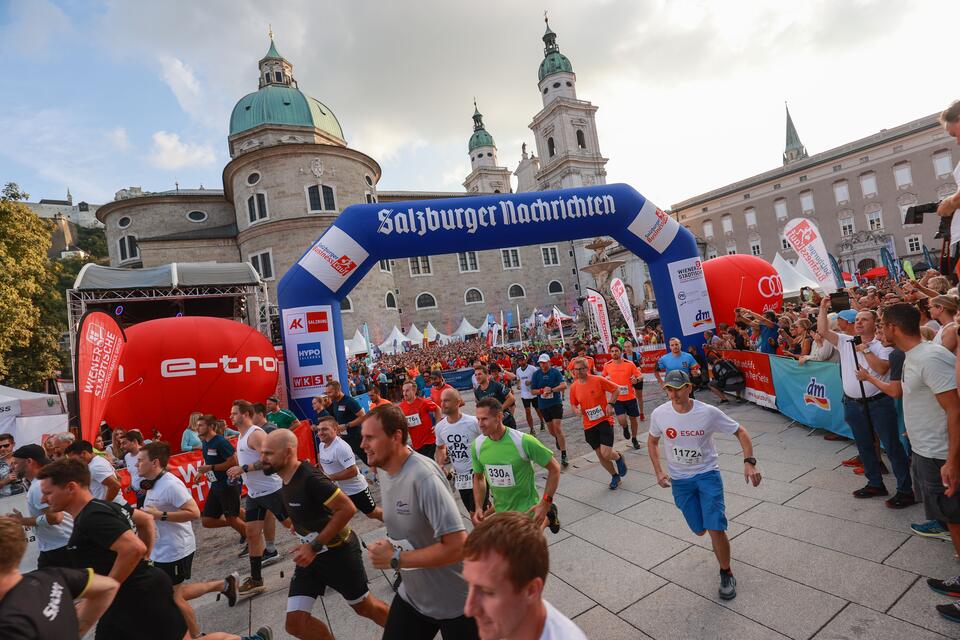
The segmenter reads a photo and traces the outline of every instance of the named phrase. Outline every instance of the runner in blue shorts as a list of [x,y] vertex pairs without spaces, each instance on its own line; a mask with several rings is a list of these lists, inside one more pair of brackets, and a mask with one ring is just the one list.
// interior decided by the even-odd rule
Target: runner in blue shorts
[[[717,454],[713,439],[713,433],[732,434],[739,440],[744,454],[744,476],[746,483],[758,486],[761,480],[749,435],[740,425],[714,406],[692,399],[690,395],[692,388],[689,376],[681,370],[672,370],[665,377],[663,382],[671,403],[659,405],[652,413],[648,436],[648,450],[660,487],[671,487],[675,503],[681,510],[688,525],[696,535],[710,534],[713,549],[720,566],[720,599],[729,600],[736,596],[736,581],[732,574],[730,564],[730,543],[726,534],[727,522],[724,511],[723,485],[719,470]],[[667,459],[667,472],[662,468],[659,453],[660,438],[664,438],[664,454]]]

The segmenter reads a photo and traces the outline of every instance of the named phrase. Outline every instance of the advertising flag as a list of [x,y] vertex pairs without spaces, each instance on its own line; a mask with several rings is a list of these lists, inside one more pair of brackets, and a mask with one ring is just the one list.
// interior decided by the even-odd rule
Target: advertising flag
[[881,259],[888,273],[888,277],[894,280],[899,279],[899,270],[896,262],[886,247],[881,247]]
[[611,292],[616,303],[627,324],[633,338],[635,344],[639,345],[639,341],[637,336],[635,323],[625,286],[620,278],[614,278],[611,282]]
[[108,404],[126,340],[124,332],[111,315],[98,311],[86,313],[80,320],[76,349],[76,388],[82,439],[93,442]]
[[829,254],[831,265],[836,283],[838,289],[843,289],[845,286],[842,274],[842,271],[836,258],[831,254]]
[[606,302],[602,295],[594,289],[586,288],[585,291],[587,297],[587,301],[605,351],[607,351],[612,343],[612,335]]
[[554,305],[552,316],[558,327],[560,335],[561,346],[565,344],[565,341],[562,324],[562,315],[559,309]]
[[912,264],[906,259],[903,259],[902,264],[903,270],[910,279],[915,281],[917,279],[914,272]]
[[829,257],[822,236],[814,222],[805,218],[794,218],[787,223],[784,229],[784,236],[793,249],[809,268],[811,272],[826,294],[834,293],[837,289],[836,283]]
[[929,268],[935,268],[935,264],[928,248],[924,244],[923,249],[924,260]]

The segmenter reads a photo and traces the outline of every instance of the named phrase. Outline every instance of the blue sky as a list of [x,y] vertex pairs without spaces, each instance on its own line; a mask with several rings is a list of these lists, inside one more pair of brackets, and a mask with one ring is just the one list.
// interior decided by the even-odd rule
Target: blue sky
[[779,165],[784,139],[783,101],[788,100],[802,140],[812,154],[943,109],[957,94],[952,72],[956,57],[949,32],[937,38],[935,25],[956,20],[950,2],[905,3],[888,0],[815,0],[795,7],[775,0],[730,3],[672,0],[553,1],[541,5],[494,0],[482,4],[435,0],[412,3],[324,0],[265,3],[252,0],[109,2],[0,1],[0,58],[5,62],[9,80],[0,89],[0,181],[17,181],[34,199],[63,197],[68,186],[75,198],[100,203],[132,184],[154,191],[180,186],[219,188],[227,154],[226,137],[230,109],[241,96],[256,89],[258,60],[268,48],[267,27],[272,23],[278,49],[291,61],[301,89],[329,105],[341,121],[349,145],[374,157],[383,167],[382,189],[457,189],[470,169],[466,150],[475,95],[498,147],[501,164],[515,169],[522,142],[533,144],[528,124],[541,106],[535,73],[542,57],[543,8],[548,8],[559,45],[577,72],[579,98],[596,103],[601,150],[609,159],[608,182],[628,182],[663,206]]

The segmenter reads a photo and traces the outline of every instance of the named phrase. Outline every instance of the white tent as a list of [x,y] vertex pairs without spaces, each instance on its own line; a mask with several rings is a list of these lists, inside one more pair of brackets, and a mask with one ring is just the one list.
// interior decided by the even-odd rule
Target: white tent
[[353,356],[368,353],[369,351],[366,341],[361,331],[357,329],[352,339],[345,341],[345,349],[348,356]]
[[456,330],[451,335],[452,338],[466,339],[469,336],[476,335],[479,331],[469,323],[465,317],[464,317]]
[[430,321],[429,322],[423,332],[428,341],[433,342],[438,340],[442,343],[446,343],[450,340],[450,336],[445,335],[439,332]]
[[421,345],[423,342],[424,334],[417,328],[415,324],[411,324],[410,328],[406,335],[407,340],[408,340],[415,345]]
[[395,325],[392,330],[384,342],[379,345],[379,350],[384,353],[393,354],[402,351],[402,344],[410,341]]
[[568,321],[573,320],[573,317],[566,314],[561,311],[555,306],[553,308],[553,315],[551,315],[551,319],[557,316],[563,321]]
[[30,392],[8,387],[0,386],[0,433],[13,433],[17,445],[40,444],[43,435],[67,430],[67,418],[59,396]]
[[772,265],[780,276],[782,285],[784,298],[794,297],[798,295],[802,287],[808,287],[822,291],[822,288],[816,280],[802,273],[788,262],[777,252]]

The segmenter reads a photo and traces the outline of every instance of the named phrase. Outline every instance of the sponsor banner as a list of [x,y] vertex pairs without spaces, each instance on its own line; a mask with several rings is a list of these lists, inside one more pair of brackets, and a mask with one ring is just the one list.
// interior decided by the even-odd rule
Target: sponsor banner
[[590,310],[597,327],[598,331],[604,350],[608,350],[612,342],[612,334],[606,302],[602,295],[594,289],[586,288],[585,292]]
[[844,420],[842,384],[839,367],[836,363],[808,361],[802,365],[790,358],[771,356],[769,360],[776,393],[776,404],[779,411],[797,422],[810,427],[823,429],[852,438],[852,432]]
[[333,292],[337,292],[342,285],[356,270],[359,265],[368,257],[369,253],[358,243],[339,227],[331,226],[314,244],[308,253],[301,258],[298,264],[324,284]]
[[713,313],[700,258],[690,258],[669,263],[667,266],[677,303],[678,316],[684,337],[714,329]]
[[636,331],[635,323],[625,286],[620,278],[614,278],[611,282],[611,292],[616,303],[627,324],[633,338],[634,344],[639,344],[639,342]]
[[117,372],[126,339],[123,331],[112,316],[102,312],[95,311],[86,313],[81,320],[77,338],[76,357],[77,394],[82,438],[90,442],[94,440],[105,411],[117,376]]
[[829,254],[830,261],[837,287],[838,290],[843,289],[845,285],[842,274],[842,271],[836,258],[831,254]]
[[821,235],[815,223],[807,218],[794,218],[787,222],[783,233],[788,242],[811,272],[826,294],[834,293],[837,289],[830,258]]
[[665,344],[657,344],[655,345],[645,345],[639,349],[641,357],[641,370],[645,376],[653,376],[656,369],[657,361],[668,352]]
[[283,310],[282,316],[284,336],[284,359],[287,364],[290,387],[288,391],[290,398],[294,400],[321,395],[327,382],[338,378],[338,366],[332,317],[332,305],[317,305]]
[[640,211],[628,227],[627,229],[659,253],[663,254],[676,236],[680,228],[679,223],[672,217],[654,205],[650,200],[646,200]]
[[777,409],[777,395],[771,371],[770,358],[766,353],[732,350],[724,350],[720,352],[723,358],[731,361],[742,371],[746,385],[744,393],[746,399],[759,405],[773,409]]

